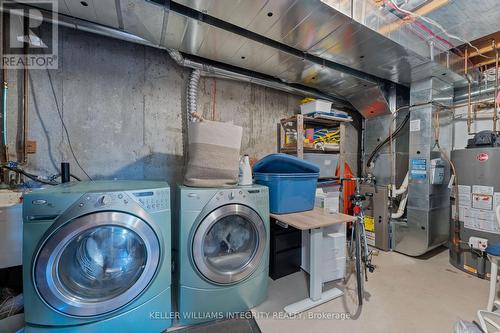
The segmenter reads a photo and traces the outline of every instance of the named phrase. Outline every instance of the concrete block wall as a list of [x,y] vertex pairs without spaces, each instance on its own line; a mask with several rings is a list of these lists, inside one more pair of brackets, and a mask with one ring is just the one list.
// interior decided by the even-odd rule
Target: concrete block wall
[[[182,181],[184,160],[185,112],[185,92],[189,71],[176,65],[164,51],[61,27],[59,35],[59,70],[30,70],[29,119],[28,139],[37,141],[38,153],[29,156],[27,171],[44,175],[57,174],[60,161],[71,162],[71,172],[85,180],[85,175],[78,167],[71,153],[65,131],[58,113],[63,117],[74,152],[83,168],[95,179],[163,179],[173,183]],[[199,98],[199,108],[207,118],[211,118],[215,96],[215,120],[231,121],[244,127],[242,151],[258,158],[266,154],[276,152],[276,124],[279,119],[294,114],[297,110],[300,97],[252,84],[208,78],[203,78],[200,85]],[[21,134],[17,127],[22,96],[22,71],[9,70],[9,81],[8,118],[10,159],[16,159],[16,146]]]

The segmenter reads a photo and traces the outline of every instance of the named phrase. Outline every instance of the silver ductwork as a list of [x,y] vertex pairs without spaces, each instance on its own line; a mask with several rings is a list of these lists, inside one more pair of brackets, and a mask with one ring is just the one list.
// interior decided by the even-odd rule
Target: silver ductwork
[[201,76],[233,80],[250,83],[282,91],[300,96],[311,97],[332,101],[338,107],[352,109],[348,102],[341,102],[338,98],[312,90],[304,89],[289,85],[285,83],[272,80],[268,80],[232,71],[186,58],[177,50],[166,48],[170,56],[178,65],[195,70],[199,71]]
[[[437,78],[433,77],[428,79],[412,83],[410,94],[410,121],[409,150],[409,178],[407,212],[407,222],[393,222],[393,250],[412,256],[419,256],[447,242],[449,233],[450,201],[450,191],[448,185],[450,178],[449,152],[451,151],[452,125],[452,112],[450,108],[453,89],[451,85]],[[442,103],[436,103],[434,100],[449,101],[445,108]]]
[[[295,95],[304,96],[327,100],[333,102],[335,107],[346,110],[354,110],[353,106],[344,98],[338,95],[331,93],[323,93],[315,89],[298,84],[293,85],[278,79],[267,79],[237,72],[185,58],[180,52],[175,49],[169,48],[167,44],[154,42],[150,39],[144,38],[135,33],[96,23],[76,17],[69,16],[64,13],[59,13],[56,20],[50,15],[44,15],[44,19],[51,24],[55,24],[76,30],[83,31],[142,45],[165,50],[169,53],[170,57],[178,64],[184,67],[200,70],[202,76],[207,76],[234,80],[251,83],[290,93]],[[147,7],[154,11],[155,15],[159,15],[158,6],[154,4],[148,4]],[[28,9],[32,7],[18,2],[17,7]],[[47,9],[39,7],[38,9],[43,13],[47,13]],[[168,10],[165,13],[161,12],[162,17],[168,14]],[[141,17],[135,17],[136,20]]]
[[[474,89],[470,94],[471,101],[475,101],[479,98],[492,100],[494,97],[495,88],[496,87],[492,86],[487,88],[481,89]],[[461,89],[456,91],[456,93],[454,97],[454,103],[457,104],[467,102],[469,98],[469,94],[467,90],[468,89]]]
[[197,69],[193,69],[190,75],[187,90],[187,103],[188,117],[189,121],[193,121],[200,118],[197,112],[198,92],[198,87],[201,75],[201,71]]

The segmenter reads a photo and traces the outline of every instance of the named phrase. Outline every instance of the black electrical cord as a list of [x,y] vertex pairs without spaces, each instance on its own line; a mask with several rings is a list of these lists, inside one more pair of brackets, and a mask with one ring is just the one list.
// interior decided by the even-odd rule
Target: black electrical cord
[[[45,180],[34,174],[26,172],[26,171],[20,168],[7,166],[5,165],[0,165],[0,169],[2,168],[21,174],[34,181],[45,184],[55,186],[61,184],[57,182],[54,180],[62,175],[59,174],[54,176],[49,177],[49,180]],[[81,179],[75,175],[71,174],[70,173],[70,177],[71,177],[78,181],[81,181]]]
[[[81,181],[81,178],[80,178],[73,174],[70,174],[70,178],[71,177],[77,181]],[[61,176],[60,172],[59,174],[57,174],[51,177],[52,180],[59,178]]]
[[29,173],[20,168],[7,166],[5,165],[1,165],[0,168],[3,168],[23,175],[32,180],[43,184],[52,185],[58,185],[59,183],[52,181],[39,178],[37,175]]
[[82,180],[78,177],[72,174],[70,174],[70,178],[71,177],[78,181],[80,181]]
[[370,167],[372,161],[376,155],[391,139],[391,137],[393,138],[397,137],[408,122],[410,118],[410,113],[408,113],[405,117],[403,121],[398,127],[392,135],[390,135],[375,148],[370,155],[366,163],[367,167]]
[[62,126],[67,138],[70,151],[77,165],[88,178],[89,180],[93,181],[93,180],[81,165],[79,161],[74,152],[70,138],[70,136],[62,115],[60,110],[59,105],[55,91],[50,73],[48,69],[47,68],[47,73],[52,92],[53,95],[57,113],[61,121]]

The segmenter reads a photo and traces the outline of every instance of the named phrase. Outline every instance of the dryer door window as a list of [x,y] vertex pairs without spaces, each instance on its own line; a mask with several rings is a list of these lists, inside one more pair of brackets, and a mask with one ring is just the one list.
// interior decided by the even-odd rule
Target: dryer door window
[[231,204],[219,208],[210,213],[200,224],[195,234],[193,242],[193,257],[197,268],[206,279],[219,284],[234,284],[248,277],[257,269],[265,250],[267,237],[264,223],[260,216],[253,210],[246,206],[238,204]]
[[153,230],[146,222],[132,215],[119,212],[99,212],[74,219],[56,230],[46,241],[37,256],[34,273],[37,290],[48,304],[59,311],[72,316],[95,316],[118,309],[131,301],[143,291],[152,279],[159,263],[160,251],[159,242]]

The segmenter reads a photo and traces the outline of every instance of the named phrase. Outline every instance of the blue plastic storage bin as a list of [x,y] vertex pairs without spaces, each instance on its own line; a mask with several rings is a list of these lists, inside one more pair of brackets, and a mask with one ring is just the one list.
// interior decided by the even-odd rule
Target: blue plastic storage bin
[[273,154],[268,156],[256,163],[253,169],[256,183],[269,187],[270,209],[271,213],[278,214],[282,214],[312,210],[314,207],[316,187],[319,174],[319,169],[316,165],[286,154]]

